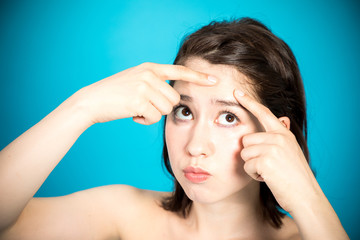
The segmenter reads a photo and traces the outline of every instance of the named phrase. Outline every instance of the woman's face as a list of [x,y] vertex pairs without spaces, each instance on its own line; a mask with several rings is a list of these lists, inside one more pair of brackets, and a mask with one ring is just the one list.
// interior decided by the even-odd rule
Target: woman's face
[[181,96],[181,101],[167,117],[165,136],[171,167],[176,178],[189,198],[195,201],[206,203],[215,202],[233,196],[254,180],[246,174],[243,168],[244,163],[240,156],[240,152],[242,148],[241,140],[244,135],[260,131],[260,126],[258,122],[249,112],[239,105],[233,95],[233,90],[236,88],[250,94],[246,87],[246,77],[231,66],[211,64],[199,58],[191,58],[184,65],[196,71],[207,73],[218,78],[218,83],[210,88],[183,81],[176,81],[174,87]]

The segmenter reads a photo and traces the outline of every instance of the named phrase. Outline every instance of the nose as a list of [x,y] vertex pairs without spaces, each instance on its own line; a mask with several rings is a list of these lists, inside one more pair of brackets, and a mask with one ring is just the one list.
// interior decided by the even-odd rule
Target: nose
[[190,132],[188,142],[186,148],[188,154],[192,157],[198,158],[203,157],[207,157],[211,155],[215,152],[215,145],[213,141],[213,137],[211,131],[211,127],[206,123],[202,122],[198,122],[196,123],[195,123]]

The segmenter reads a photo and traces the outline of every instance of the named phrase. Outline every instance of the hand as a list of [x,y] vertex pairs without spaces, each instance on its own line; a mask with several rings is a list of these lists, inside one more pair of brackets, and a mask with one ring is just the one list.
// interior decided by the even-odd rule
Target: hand
[[122,118],[133,117],[133,121],[143,124],[152,124],[159,121],[163,115],[169,114],[173,108],[180,100],[180,95],[165,81],[169,79],[174,80],[181,80],[203,85],[213,85],[215,79],[205,74],[197,72],[183,66],[177,65],[169,65],[150,63],[145,63],[138,66],[128,69],[97,82],[80,90],[77,95],[81,105],[85,111],[91,123],[105,122]]
[[249,96],[235,90],[234,95],[238,102],[257,118],[260,123],[264,128],[264,132],[259,132],[246,135],[242,138],[243,148],[240,155],[245,162],[244,168],[247,173],[253,178],[259,181],[265,181],[265,182],[282,208],[287,211],[291,212],[301,206],[312,201],[318,194],[321,190],[317,182],[293,133],[288,129],[290,122],[286,116],[279,119],[266,107],[253,99]]

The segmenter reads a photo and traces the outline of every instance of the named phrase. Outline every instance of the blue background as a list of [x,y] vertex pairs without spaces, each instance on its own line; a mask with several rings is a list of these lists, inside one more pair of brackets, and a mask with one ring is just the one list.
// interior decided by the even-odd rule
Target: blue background
[[[257,18],[267,25],[290,45],[298,60],[304,81],[308,101],[309,143],[313,166],[316,170],[319,183],[338,214],[345,228],[352,239],[360,238],[360,232],[357,222],[360,211],[358,201],[360,194],[357,182],[359,178],[359,135],[360,99],[359,95],[360,9],[356,1],[271,1],[201,1],[197,0],[175,1],[1,1],[0,8],[0,137],[0,150],[10,142],[44,117],[78,89],[113,74],[146,61],[161,63],[172,63],[183,35],[193,31],[210,21],[246,16]],[[171,182],[161,166],[162,134],[161,124],[146,126],[135,124],[129,118],[92,126],[82,135],[39,190],[36,196],[57,196],[100,185],[121,183],[154,190],[171,190]]]

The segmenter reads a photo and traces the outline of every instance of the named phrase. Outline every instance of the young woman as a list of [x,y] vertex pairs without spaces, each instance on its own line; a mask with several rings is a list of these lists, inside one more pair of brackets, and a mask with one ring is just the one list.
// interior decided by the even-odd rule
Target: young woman
[[[308,164],[309,155],[306,140],[306,113],[304,91],[296,61],[289,47],[262,24],[252,19],[245,18],[236,21],[213,22],[187,37],[181,47],[173,65],[147,63],[131,68],[95,83],[78,91],[42,120],[15,140],[0,152],[0,239],[247,239],[349,239],[336,214],[320,188]],[[164,158],[166,167],[174,177],[175,189],[173,193],[155,192],[122,185],[104,186],[75,193],[67,196],[50,198],[33,198],[34,194],[80,135],[93,124],[128,117],[141,124],[151,124],[159,121],[166,114]],[[280,212],[280,207],[289,212],[293,219]],[[167,78],[172,80],[170,85],[166,83]]]

